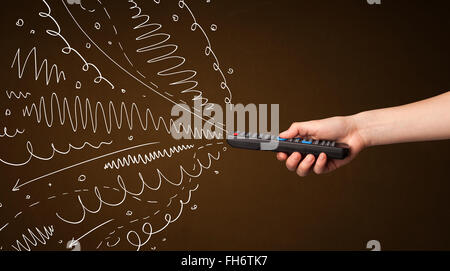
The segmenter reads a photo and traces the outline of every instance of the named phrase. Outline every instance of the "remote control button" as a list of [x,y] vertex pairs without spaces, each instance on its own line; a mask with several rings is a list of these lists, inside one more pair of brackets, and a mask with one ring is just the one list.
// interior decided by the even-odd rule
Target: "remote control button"
[[330,146],[331,144],[331,142],[330,141],[326,141],[325,147],[326,146]]
[[333,147],[335,147],[335,143],[337,142],[333,141],[332,141],[330,146]]
[[277,137],[277,140],[280,141],[285,141],[288,139],[284,138]]
[[325,145],[325,141],[323,140],[321,140],[319,144],[319,145],[323,145],[321,146]]
[[271,138],[271,135],[269,134],[264,134],[263,137],[263,139],[268,140],[272,139]]
[[294,142],[296,143],[300,142],[301,138],[294,138]]
[[312,144],[313,144],[317,145],[319,142],[319,140],[314,140]]
[[306,144],[310,144],[313,142],[310,140],[305,140],[305,139],[301,141],[301,143]]
[[292,138],[288,139],[287,138],[287,142],[293,142],[295,140]]
[[258,139],[262,139],[263,137],[263,135],[262,134],[258,134],[257,137]]
[[248,138],[249,138],[249,133],[247,133],[249,132],[245,133],[245,137]]
[[238,133],[236,132],[235,131],[234,136],[238,136]]

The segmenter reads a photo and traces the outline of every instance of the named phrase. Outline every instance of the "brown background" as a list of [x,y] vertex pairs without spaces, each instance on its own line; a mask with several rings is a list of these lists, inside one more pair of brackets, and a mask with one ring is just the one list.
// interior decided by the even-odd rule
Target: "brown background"
[[[233,103],[280,104],[280,129],[287,128],[291,122],[356,113],[365,110],[408,103],[442,93],[449,89],[450,60],[448,55],[450,22],[448,5],[443,1],[382,1],[381,5],[368,5],[365,0],[343,1],[213,1],[209,4],[197,2],[191,4],[205,25],[217,24],[219,29],[210,36],[223,65],[234,68],[234,73],[228,77],[233,94]],[[201,185],[194,198],[199,208],[183,217],[166,230],[167,240],[159,250],[363,250],[368,240],[380,240],[383,249],[450,249],[449,176],[448,170],[450,141],[401,144],[371,148],[362,152],[354,162],[331,174],[301,178],[286,170],[285,165],[276,161],[274,153],[228,150],[215,166],[219,174],[210,174],[198,181]],[[2,16],[2,33],[10,33],[11,23],[17,12],[36,13],[36,9],[24,11],[9,2],[8,16]],[[2,45],[7,52],[1,59],[4,81],[9,77],[9,65],[17,47]],[[16,179],[7,177],[1,195],[8,200],[10,189]],[[5,176],[9,176],[9,169],[2,167]],[[24,229],[17,229],[17,235]]]

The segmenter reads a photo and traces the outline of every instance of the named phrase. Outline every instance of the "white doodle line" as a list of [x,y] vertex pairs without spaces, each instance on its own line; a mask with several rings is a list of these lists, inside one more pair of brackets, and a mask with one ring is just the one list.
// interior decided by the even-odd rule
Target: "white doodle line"
[[41,179],[52,175],[80,165],[91,162],[95,160],[99,159],[118,153],[137,148],[141,147],[155,144],[159,144],[159,142],[148,142],[150,143],[146,143],[126,148],[122,149],[109,153],[89,159],[60,169],[46,174],[33,179],[27,181],[23,183],[19,184],[20,179],[18,179],[12,190],[13,191],[17,191],[22,187],[36,181]]
[[29,205],[29,207],[32,207],[40,203],[39,201],[37,202],[36,202],[32,204]]
[[[89,192],[89,189],[76,189],[78,190],[74,190],[73,193],[88,192]],[[24,211],[19,211],[14,217],[14,219],[17,219],[23,212]],[[57,195],[52,195],[54,196],[47,197],[47,200],[51,200],[57,198]],[[65,192],[61,193],[61,196],[65,196],[71,194],[68,192]],[[28,207],[32,207],[40,203],[39,201],[28,206]],[[117,189],[105,186],[104,187],[104,188],[111,189],[118,191],[121,191]],[[9,222],[5,225],[6,227],[8,223],[9,225]],[[0,230],[1,231],[4,228],[0,229]]]
[[[27,92],[23,93],[24,92],[20,91],[17,93],[13,92],[15,91],[10,91],[6,90],[6,94],[9,100],[10,99],[13,97],[17,99],[23,98],[25,99],[29,97],[27,96],[31,96],[31,93]],[[20,71],[20,68],[19,69]]]
[[[73,52],[81,59],[84,64],[82,66],[82,70],[85,72],[89,70],[89,67],[93,67],[98,75],[93,81],[97,84],[104,81],[110,85],[111,89],[114,89],[114,86],[109,80],[102,76],[102,74],[96,65],[86,61],[85,59],[76,49],[72,48],[70,44],[61,33],[61,29],[57,21],[51,14],[51,9],[46,0],[41,0],[47,8],[47,12],[38,12],[39,16],[43,18],[50,18],[56,27],[58,29],[56,30],[47,29],[46,32],[49,36],[58,37],[64,42],[66,46],[61,49],[61,52],[68,55]],[[67,7],[64,1],[63,2],[67,9]]]
[[0,229],[0,232],[9,225],[9,221],[8,223],[4,224]]
[[[134,65],[132,61],[131,62],[125,51],[120,41],[117,42],[125,58],[128,62],[135,70],[138,74],[144,78],[146,78]],[[118,36],[118,32],[116,27],[113,23],[110,15],[103,3],[99,0],[96,1],[99,3],[102,7],[103,5],[103,9],[110,22],[116,36]],[[156,88],[158,87],[157,85],[153,84]],[[151,81],[150,83],[152,83]]]
[[[213,146],[213,144],[212,143],[208,143],[208,144],[198,147],[197,150],[198,150],[202,149],[206,147]],[[196,155],[197,154],[195,151],[193,154],[193,158],[195,161]],[[192,170],[195,170],[196,166],[196,162],[195,164],[194,162]],[[223,142],[216,142],[215,144],[219,145],[223,144]],[[184,189],[183,187],[182,189]]]
[[5,137],[5,136],[9,138],[12,138],[19,134],[23,134],[25,131],[25,129],[19,130],[20,129],[15,129],[15,132],[12,134],[8,134],[7,131],[7,127],[4,127],[3,132],[3,134],[0,134],[0,137]]
[[72,247],[83,238],[95,230],[109,223],[115,219],[111,219],[104,222],[93,228],[78,238],[76,239],[72,238],[71,242],[69,243],[68,247]]
[[204,169],[209,169],[212,164],[212,159],[216,160],[216,161],[220,159],[220,152],[218,152],[216,158],[210,153],[207,154],[208,160],[208,165],[204,165],[197,159],[200,169],[197,174],[187,172],[182,165],[179,165],[180,173],[180,178],[178,183],[175,183],[166,178],[159,169],[156,169],[159,179],[159,184],[155,187],[149,186],[144,179],[140,171],[138,174],[141,182],[141,189],[137,192],[132,192],[127,189],[125,184],[121,175],[117,175],[117,182],[119,186],[123,192],[123,198],[116,202],[108,202],[103,199],[99,190],[97,186],[94,187],[94,193],[98,200],[98,205],[97,209],[92,210],[86,207],[83,201],[79,195],[78,200],[82,210],[81,218],[75,221],[66,219],[62,217],[58,212],[56,215],[60,220],[69,224],[79,224],[84,221],[87,212],[93,214],[95,214],[101,211],[103,205],[114,207],[120,206],[126,199],[128,195],[133,196],[138,196],[143,193],[145,188],[152,190],[158,190],[162,183],[163,177],[165,181],[175,186],[180,186],[183,180],[185,174],[190,177],[193,178],[199,177],[202,173]]
[[[44,119],[46,125],[50,128],[55,124],[54,116],[56,111],[59,122],[63,126],[66,122],[67,115],[73,132],[75,132],[79,129],[78,118],[81,122],[81,128],[86,130],[90,121],[93,133],[96,133],[99,126],[99,116],[103,118],[103,122],[107,133],[110,134],[114,125],[119,129],[126,124],[130,130],[134,129],[134,119],[138,118],[140,127],[145,131],[149,129],[151,120],[154,129],[158,131],[162,123],[168,135],[173,131],[177,133],[182,132],[195,138],[202,138],[203,134],[207,138],[219,138],[221,134],[202,127],[198,128],[189,124],[187,128],[183,123],[176,123],[171,117],[169,120],[169,128],[165,120],[161,115],[156,121],[149,107],[145,109],[145,116],[141,117],[141,112],[134,101],[129,108],[124,102],[120,102],[120,106],[116,106],[114,102],[110,101],[106,110],[100,101],[95,102],[95,109],[88,98],[85,98],[83,111],[83,104],[79,96],[75,96],[73,106],[69,105],[68,97],[64,97],[61,102],[56,93],[52,93],[50,100],[50,107],[46,105],[45,99],[42,95],[37,106],[35,102],[25,107],[22,112],[24,117],[26,116],[30,117],[35,114],[37,123],[41,123]],[[72,106],[75,110],[71,110]]]
[[35,154],[34,152],[32,143],[28,140],[25,145],[29,156],[26,161],[17,163],[9,162],[0,158],[0,162],[10,166],[23,166],[30,162],[33,158],[35,158],[39,160],[46,161],[53,159],[56,153],[63,155],[66,155],[72,151],[72,149],[76,150],[80,150],[88,146],[95,149],[99,149],[102,145],[108,145],[112,144],[112,140],[108,142],[104,141],[101,142],[96,146],[86,141],[80,146],[75,146],[70,143],[68,145],[68,149],[65,151],[57,150],[53,143],[50,144],[52,152],[52,154],[51,155],[47,157],[43,157]]
[[[171,86],[175,85],[192,84],[189,88],[183,90],[179,93],[194,93],[196,94],[192,100],[201,100],[201,106],[207,105],[208,99],[202,96],[203,92],[201,90],[195,89],[198,85],[197,81],[193,80],[197,74],[197,71],[191,69],[178,71],[174,71],[178,68],[182,67],[186,63],[186,58],[180,56],[174,55],[178,49],[178,45],[170,43],[168,44],[163,44],[171,40],[171,35],[167,33],[154,33],[162,28],[162,25],[158,23],[150,23],[150,16],[142,13],[142,11],[135,1],[131,0],[127,1],[132,4],[130,10],[136,9],[136,14],[131,17],[134,20],[144,19],[143,21],[133,28],[135,30],[148,27],[151,27],[151,30],[137,37],[135,41],[140,41],[148,39],[151,41],[155,39],[161,39],[161,41],[156,41],[152,44],[147,44],[143,47],[137,49],[136,53],[145,53],[145,52],[163,49],[169,49],[169,52],[159,56],[155,56],[145,61],[149,64],[157,63],[161,61],[171,60],[171,64],[174,59],[179,61],[179,63],[162,70],[156,73],[161,77],[186,75],[188,77],[171,83],[168,84]],[[200,111],[197,107],[193,109]],[[185,103],[181,100],[182,103]]]
[[175,194],[175,195],[169,198],[169,201],[167,205],[165,206],[168,207],[171,205],[173,199],[177,197],[178,195],[179,194]]
[[91,43],[95,45],[99,51],[103,53],[107,58],[123,71],[138,82],[156,94],[167,100],[173,104],[177,106],[179,106],[184,110],[193,115],[216,127],[218,129],[228,133],[226,129],[217,126],[217,123],[211,123],[211,121],[203,118],[203,117],[188,109],[179,105],[178,103],[167,97],[162,94],[135,76],[126,69],[124,68],[113,59],[100,48],[84,30],[80,25],[68,8],[64,1],[62,1],[62,2],[66,8],[67,11],[77,26],[82,32],[91,42]]
[[12,69],[17,61],[18,74],[18,78],[22,78],[24,72],[29,60],[30,56],[33,55],[34,69],[35,80],[37,81],[41,73],[43,68],[45,67],[45,75],[46,85],[50,84],[51,77],[54,71],[56,79],[56,83],[59,83],[61,78],[66,81],[66,77],[64,71],[59,71],[57,65],[55,64],[52,65],[50,71],[48,69],[48,60],[45,58],[42,62],[38,70],[38,63],[37,56],[36,47],[33,47],[28,54],[26,58],[23,63],[20,60],[20,48],[18,48],[12,63],[11,66]]
[[208,45],[205,48],[205,55],[209,56],[210,54],[212,55],[214,59],[213,68],[215,71],[219,72],[222,78],[222,82],[220,83],[220,87],[225,90],[226,89],[228,93],[229,96],[224,99],[225,104],[229,104],[231,103],[232,95],[231,91],[227,83],[226,77],[221,68],[220,69],[220,64],[218,58],[215,53],[212,47],[209,37],[205,31],[204,30],[201,24],[198,23],[196,18],[194,14],[185,0],[180,0],[179,2],[179,6],[182,10],[185,6],[192,18],[194,23],[191,26],[191,31],[195,31],[198,27],[204,36],[206,40]]
[[[181,214],[182,213],[183,205],[185,205],[189,203],[191,199],[192,195],[192,192],[196,191],[198,189],[199,185],[198,183],[195,188],[189,190],[188,194],[188,198],[185,202],[181,200],[180,199],[181,206],[180,208],[181,210],[178,215],[176,219],[172,221],[167,224],[161,229],[152,233],[153,234],[159,233],[160,232],[171,223],[176,221]],[[97,249],[101,246],[102,242],[107,240],[107,239],[111,238],[111,234],[112,235],[124,227],[125,226],[118,226],[117,228],[106,237],[98,244]],[[140,220],[144,221],[150,218],[150,216],[140,218],[129,221],[130,224],[134,223]],[[153,215],[157,215],[162,210],[158,209]],[[176,196],[171,197],[171,200],[177,196],[179,195],[174,195]],[[117,245],[119,241],[117,241],[115,245]],[[166,218],[168,214],[166,212]],[[116,237],[119,238],[120,241],[120,237]],[[113,246],[109,246],[109,247],[113,247]],[[166,221],[167,223],[167,218]]]
[[178,219],[179,215],[176,219],[171,221],[172,222],[173,222]]
[[18,240],[16,240],[16,246],[12,245],[10,246],[13,248],[17,251],[22,251],[22,249],[24,249],[28,251],[32,251],[31,250],[30,244],[35,247],[38,245],[38,242],[42,244],[43,245],[47,244],[46,243],[54,233],[54,229],[53,225],[51,225],[47,227],[43,226],[43,232],[36,227],[35,227],[37,234],[34,233],[31,229],[27,229],[30,237],[26,236],[25,233],[22,236],[24,244],[20,243],[22,242]]
[[142,157],[142,154],[134,155],[128,154],[130,155],[126,156],[112,160],[112,161],[105,163],[104,169],[117,169],[125,167],[129,167],[131,165],[139,164],[141,163],[145,165],[157,159],[165,157],[171,158],[173,154],[182,152],[182,151],[191,149],[195,144],[189,145],[180,144],[182,145],[173,146],[169,148],[169,151],[166,149],[145,153]]
[[[140,238],[136,231],[130,230],[127,234],[127,240],[131,245],[136,247],[137,249],[135,250],[139,251],[142,246],[146,245],[152,236],[163,231],[168,225],[178,220],[181,215],[183,211],[183,206],[190,202],[190,195],[189,193],[189,197],[188,201],[184,202],[180,198],[180,209],[178,214],[175,219],[172,220],[172,216],[168,213],[165,214],[164,218],[167,222],[164,226],[159,229],[155,231],[154,232],[151,223],[146,222],[143,224],[141,229],[143,233],[147,234],[148,236],[146,240],[142,243]],[[132,234],[134,234],[138,241],[138,243],[135,243],[130,240],[130,234],[134,233]],[[150,231],[145,231],[145,226],[148,226]],[[197,186],[194,190],[194,191],[198,188],[198,184]]]

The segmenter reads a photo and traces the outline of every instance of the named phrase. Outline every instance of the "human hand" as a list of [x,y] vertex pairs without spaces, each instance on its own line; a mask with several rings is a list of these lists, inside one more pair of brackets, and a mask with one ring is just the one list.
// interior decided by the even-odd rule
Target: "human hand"
[[330,140],[342,143],[346,143],[350,148],[350,152],[349,156],[342,160],[331,159],[327,159],[326,154],[322,152],[316,159],[313,154],[309,154],[304,157],[298,152],[294,152],[289,156],[285,153],[280,152],[276,154],[279,161],[286,161],[286,167],[291,171],[296,171],[297,175],[302,177],[307,175],[311,170],[318,174],[323,174],[334,170],[350,162],[366,145],[358,130],[356,123],[351,116],[347,117],[334,117],[318,120],[303,122],[296,122],[291,125],[289,129],[279,134],[280,138],[291,138],[298,137],[315,139]]

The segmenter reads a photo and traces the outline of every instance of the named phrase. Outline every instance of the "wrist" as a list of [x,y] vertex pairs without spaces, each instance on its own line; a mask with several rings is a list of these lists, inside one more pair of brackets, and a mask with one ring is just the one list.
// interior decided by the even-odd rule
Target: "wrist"
[[345,117],[347,118],[351,128],[351,133],[353,136],[358,137],[361,142],[363,146],[363,148],[369,147],[373,145],[371,139],[370,134],[367,128],[368,121],[368,117],[366,113],[367,112],[361,112],[356,114]]

